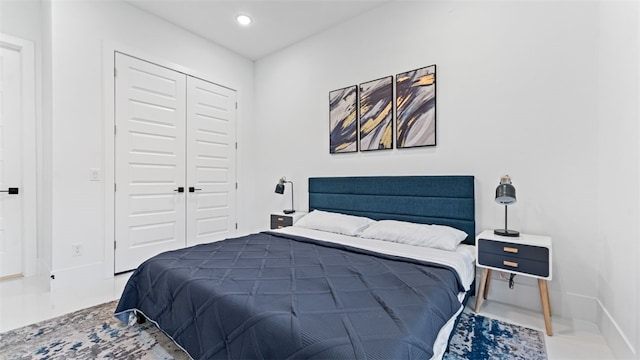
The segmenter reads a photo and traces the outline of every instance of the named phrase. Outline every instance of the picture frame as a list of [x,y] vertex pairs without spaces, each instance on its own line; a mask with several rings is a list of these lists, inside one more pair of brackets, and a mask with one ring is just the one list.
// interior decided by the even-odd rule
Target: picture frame
[[398,149],[415,147],[432,146],[437,145],[436,138],[436,64],[402,73],[396,75],[396,143]]
[[389,76],[366,82],[359,85],[359,98],[360,102],[359,109],[360,116],[359,117],[360,151],[383,150],[392,149],[394,141],[393,130],[393,76]]
[[358,148],[357,133],[358,135],[357,118],[357,98],[358,100],[357,86],[353,85],[340,89],[334,90],[329,92],[329,104],[330,154],[341,153],[357,152]]

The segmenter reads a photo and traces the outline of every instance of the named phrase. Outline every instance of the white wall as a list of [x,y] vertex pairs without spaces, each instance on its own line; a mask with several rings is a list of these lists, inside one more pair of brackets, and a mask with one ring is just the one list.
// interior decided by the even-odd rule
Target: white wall
[[[518,193],[518,204],[509,208],[510,227],[529,233],[551,235],[554,242],[554,277],[550,285],[553,314],[596,320],[595,306],[597,267],[595,257],[597,210],[596,202],[598,133],[597,94],[597,59],[598,7],[596,3],[550,2],[394,2],[271,56],[256,62],[255,118],[251,152],[255,154],[252,164],[253,193],[247,195],[256,200],[252,220],[254,229],[267,228],[269,212],[282,209],[282,202],[271,188],[282,174],[296,182],[297,208],[306,208],[307,177],[312,176],[410,174],[470,174],[476,176],[476,197],[477,231],[503,225],[503,209],[492,200],[500,175],[510,174]],[[428,148],[330,155],[328,151],[328,91],[432,64],[437,64],[437,147]],[[516,291],[497,290],[507,287],[495,283],[495,299],[538,310],[540,306],[535,282],[518,276]]]
[[[52,179],[52,229],[54,289],[70,285],[74,282],[84,283],[103,277],[111,260],[104,244],[112,244],[114,239],[105,239],[105,210],[113,206],[105,203],[105,183],[89,181],[89,168],[101,168],[104,180],[112,170],[105,163],[105,149],[110,147],[105,143],[104,114],[108,113],[105,90],[109,86],[103,76],[108,61],[104,61],[103,49],[113,46],[144,58],[158,59],[179,66],[200,77],[237,90],[240,107],[238,113],[238,137],[241,144],[243,123],[251,118],[253,95],[253,62],[124,3],[115,1],[95,2],[56,1],[52,3],[51,16],[52,50],[52,127],[50,135],[52,141],[51,153]],[[72,257],[71,244],[83,244],[83,256]],[[240,151],[238,163],[242,169],[244,153]]]
[[640,62],[639,52],[638,5],[635,1],[634,2],[602,3],[599,8],[598,61],[597,113],[598,117],[598,145],[597,172],[598,184],[597,217],[598,221],[597,236],[592,240],[598,259],[598,297],[601,307],[598,322],[607,341],[618,358],[636,358],[632,352],[639,350],[639,293],[640,289],[633,285],[638,284],[640,273],[637,266],[639,260],[640,234],[638,230],[640,177],[639,173],[640,151],[638,140],[639,127],[638,123],[639,75],[638,67]]

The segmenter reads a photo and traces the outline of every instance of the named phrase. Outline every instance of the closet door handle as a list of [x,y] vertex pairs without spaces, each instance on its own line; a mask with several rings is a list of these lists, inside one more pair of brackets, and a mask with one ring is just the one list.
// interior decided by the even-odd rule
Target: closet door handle
[[193,187],[189,187],[189,192],[201,191],[203,189]]
[[184,187],[179,187],[176,189],[174,189],[174,193],[175,192],[183,193],[184,191]]
[[0,190],[0,193],[9,193],[7,194],[11,195],[19,194],[19,188],[16,187],[16,188],[9,187],[7,190]]

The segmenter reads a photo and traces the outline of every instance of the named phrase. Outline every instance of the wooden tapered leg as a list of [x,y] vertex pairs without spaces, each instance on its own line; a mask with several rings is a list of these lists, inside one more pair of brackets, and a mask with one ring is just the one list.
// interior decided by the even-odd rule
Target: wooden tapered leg
[[487,271],[487,275],[486,282],[483,294],[483,298],[486,300],[488,297],[488,293],[489,291],[492,274],[492,270],[490,269],[486,269]]
[[547,281],[542,279],[538,279],[538,282],[540,294],[546,329],[546,331],[548,336],[552,336],[553,334],[551,322],[551,312],[548,292]]
[[485,288],[487,281],[487,276],[489,272],[489,269],[485,268],[484,268],[481,276],[480,287],[479,287],[477,292],[476,299],[475,312],[477,313],[481,304],[483,296],[484,296]]
[[545,289],[547,289],[546,293],[548,308],[549,313],[549,317],[552,317],[552,310],[549,297],[549,293],[547,287],[547,283],[545,280]]

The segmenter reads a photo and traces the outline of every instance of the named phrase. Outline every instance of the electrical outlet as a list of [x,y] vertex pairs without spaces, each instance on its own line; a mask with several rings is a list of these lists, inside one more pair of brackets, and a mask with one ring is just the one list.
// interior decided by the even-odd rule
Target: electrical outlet
[[82,249],[82,244],[72,244],[72,256],[76,257],[77,256],[81,256],[83,248]]

